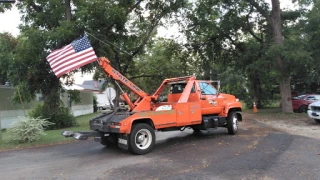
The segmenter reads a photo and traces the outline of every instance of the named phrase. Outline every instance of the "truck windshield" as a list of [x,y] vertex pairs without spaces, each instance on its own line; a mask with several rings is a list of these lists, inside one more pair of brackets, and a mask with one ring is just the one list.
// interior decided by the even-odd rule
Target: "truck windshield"
[[216,95],[217,93],[216,89],[213,88],[209,83],[205,82],[200,82],[199,84],[201,91],[202,94],[205,95]]

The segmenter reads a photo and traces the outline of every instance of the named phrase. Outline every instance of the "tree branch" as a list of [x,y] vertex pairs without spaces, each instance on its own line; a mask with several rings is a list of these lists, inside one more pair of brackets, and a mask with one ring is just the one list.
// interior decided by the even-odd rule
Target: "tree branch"
[[149,77],[152,78],[150,77],[157,78],[163,78],[163,76],[159,75],[138,75],[140,76],[135,76],[128,79],[131,80],[144,77]]
[[127,10],[126,14],[127,16],[130,12],[134,11],[132,10],[134,9],[144,0],[140,0],[138,1],[132,6]]
[[[126,16],[134,10],[143,0],[138,0],[140,1],[137,1],[134,5],[129,8],[128,9],[125,14]],[[118,21],[113,21],[107,28],[107,29],[111,29],[117,22]]]
[[65,0],[65,4],[66,10],[65,15],[66,13],[66,19],[67,21],[71,21],[72,16],[71,11],[71,0]]
[[35,11],[39,13],[43,11],[41,10],[43,10],[41,6],[36,5],[34,1],[27,1],[30,3],[28,3]]
[[258,12],[263,16],[265,17],[269,25],[270,24],[272,23],[269,13],[269,12],[264,9],[254,0],[245,0],[254,7],[255,7]]
[[250,12],[246,15],[247,25],[247,29],[248,31],[258,42],[263,43],[262,39],[261,39],[256,35],[255,34],[250,26],[249,17],[249,16],[253,11],[253,6],[251,6]]

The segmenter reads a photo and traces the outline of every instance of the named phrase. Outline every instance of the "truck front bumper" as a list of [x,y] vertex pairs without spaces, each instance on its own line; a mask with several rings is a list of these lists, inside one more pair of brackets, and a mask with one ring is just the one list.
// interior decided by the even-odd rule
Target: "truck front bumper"
[[307,113],[310,118],[315,119],[320,119],[320,111],[316,111],[308,110]]

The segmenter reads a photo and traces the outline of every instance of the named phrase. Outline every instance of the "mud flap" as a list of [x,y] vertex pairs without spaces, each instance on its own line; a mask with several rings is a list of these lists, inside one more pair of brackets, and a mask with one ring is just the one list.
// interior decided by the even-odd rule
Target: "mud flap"
[[129,140],[129,136],[126,134],[120,134],[118,140],[118,147],[122,149],[128,150]]

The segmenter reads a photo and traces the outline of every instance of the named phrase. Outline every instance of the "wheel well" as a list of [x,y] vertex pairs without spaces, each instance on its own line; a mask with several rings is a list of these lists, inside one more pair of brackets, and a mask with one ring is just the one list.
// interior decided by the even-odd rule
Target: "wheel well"
[[140,119],[134,120],[134,123],[133,121],[132,126],[139,123],[144,123],[148,124],[153,128],[155,128],[152,120],[147,118],[145,119]]
[[229,112],[233,111],[237,111],[242,112],[242,109],[240,108],[231,108],[230,107]]
[[238,112],[236,113],[238,120],[238,121],[242,121],[242,116],[240,112],[242,112],[242,109],[240,108],[233,108],[229,109],[228,115],[229,114],[233,112]]

